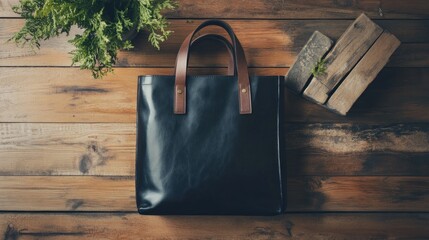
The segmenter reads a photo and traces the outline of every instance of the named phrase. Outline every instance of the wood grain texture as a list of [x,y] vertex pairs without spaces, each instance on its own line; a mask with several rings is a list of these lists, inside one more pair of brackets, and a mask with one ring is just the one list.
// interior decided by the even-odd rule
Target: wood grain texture
[[[216,216],[142,216],[132,213],[91,213],[69,214],[43,213],[8,213],[0,215],[0,233],[6,240],[47,238],[60,239],[149,239],[157,240],[166,239],[176,240],[181,239],[246,239],[251,240],[270,239],[274,240],[281,239],[307,239],[311,240],[318,239],[424,239],[429,237],[429,232],[427,225],[429,218],[428,214],[420,213],[391,213],[387,214],[373,213],[369,214],[343,213],[313,214],[290,214],[272,217],[248,217],[232,216],[228,217]],[[359,226],[359,231],[356,231],[356,226]]]
[[[29,121],[42,121],[49,122],[68,121],[95,122],[99,121],[122,122],[124,121],[135,122],[135,107],[137,83],[137,77],[140,71],[135,69],[120,69],[114,74],[103,80],[95,80],[77,69],[68,68],[64,69],[53,68],[49,70],[44,68],[37,69],[31,68],[18,69],[6,68],[1,68],[0,81],[1,86],[0,91],[1,112],[0,117],[0,121],[4,122],[9,120],[17,122],[22,121],[30,116],[38,115],[42,118],[34,118]],[[162,75],[163,69],[158,69],[158,73]],[[148,70],[146,74],[155,73],[154,71]],[[46,76],[41,76],[47,72],[51,72]],[[15,77],[17,81],[13,80]]]
[[179,1],[181,8],[170,16],[175,17],[182,17],[186,18],[195,16],[195,13],[199,13],[203,16],[209,18],[267,18],[271,19],[298,18],[315,18],[319,19],[330,18],[341,18],[354,19],[363,12],[374,18],[428,18],[429,9],[425,0],[412,0],[408,3],[400,0],[368,0],[352,1],[294,0],[285,1],[281,0],[260,0],[252,1],[252,4],[242,4],[241,2],[221,0],[217,1],[213,0],[205,1],[205,4],[196,4],[191,0],[184,0]]
[[355,102],[368,86],[376,77],[388,61],[393,52],[399,47],[400,41],[393,35],[387,32],[383,32],[383,33],[365,55],[342,82],[329,99],[326,105],[328,108],[345,116]]
[[36,123],[28,124],[14,124],[0,123],[0,175],[101,175],[130,176],[134,175],[136,129],[135,124],[40,124]]
[[12,177],[0,177],[0,211],[10,210],[31,211],[132,211],[136,209],[134,179],[133,177],[96,177],[82,176],[78,177],[72,176],[58,176],[54,177],[34,176],[16,176]]
[[[179,8],[174,11],[166,13],[169,18],[195,18],[198,12],[198,17],[205,18],[264,18],[275,19],[296,18],[300,19],[304,18],[309,19],[330,19],[334,18],[345,19],[353,19],[363,12],[372,18],[382,18],[392,19],[429,18],[429,9],[426,0],[411,0],[405,2],[401,0],[365,0],[355,1],[291,0],[287,1],[277,0],[255,0],[250,4],[242,4],[239,1],[213,0],[204,1],[197,4],[192,0],[178,0]],[[11,6],[16,4],[19,0],[0,0],[0,17],[18,17],[11,10]]]
[[312,75],[312,71],[317,64],[318,61],[321,60],[331,47],[333,43],[331,39],[326,36],[318,31],[315,31],[306,44],[302,49],[298,55],[295,62],[291,67],[289,71],[284,80],[286,86],[293,91],[297,93],[301,93],[308,81]]
[[287,184],[287,211],[390,211],[396,211],[400,212],[413,211],[427,211],[429,207],[427,203],[429,199],[429,177],[332,177],[316,176],[318,177],[289,178]]
[[[362,176],[358,177],[342,176],[310,176],[308,177],[291,177],[286,180],[287,196],[285,200],[287,204],[287,212],[301,211],[305,212],[320,211],[397,211],[401,212],[414,211],[429,211],[429,177],[396,177]],[[134,177],[104,177],[82,176],[0,176],[0,210],[7,211],[136,211]]]
[[[137,75],[154,74],[173,74],[173,68],[117,68],[115,73],[101,80],[93,80],[90,74],[75,68],[16,68],[0,68],[0,122],[123,122],[134,123],[137,80]],[[429,68],[387,68],[382,71],[374,82],[356,103],[346,118],[334,114],[319,106],[305,100],[289,91],[285,91],[285,108],[287,112],[285,122],[363,122],[384,123],[407,122],[422,122],[429,121],[429,97],[427,93],[429,89]],[[288,71],[284,68],[259,68],[250,70],[251,74],[266,75],[282,75]],[[191,74],[226,73],[226,69],[191,69]]]
[[19,17],[19,15],[15,14],[12,9],[12,6],[17,5],[19,2],[19,0],[0,0],[0,17]]
[[[395,66],[399,64],[403,67],[415,67],[425,63],[427,59],[427,56],[429,56],[429,45],[419,43],[415,43],[413,44],[409,44],[408,43],[406,47],[401,47],[402,45],[396,50],[387,64],[387,66]],[[418,51],[422,51],[420,52],[424,54],[412,54]]]
[[366,15],[362,14],[352,23],[338,40],[331,51],[324,57],[326,69],[324,73],[317,76],[313,76],[309,84],[303,93],[303,96],[319,104],[325,104],[333,90],[337,86],[368,50],[381,34],[384,30],[369,19]]
[[429,164],[427,163],[428,153],[414,153],[408,152],[404,153],[388,152],[371,152],[367,153],[363,152],[357,153],[326,153],[321,149],[316,149],[322,152],[306,152],[304,148],[297,150],[288,150],[285,155],[287,160],[286,169],[288,176],[301,176],[305,175],[316,176],[320,175],[333,176],[422,176],[428,176],[429,168]]
[[[429,154],[429,124],[401,124],[379,125],[355,124],[285,124],[285,154],[284,171],[289,177],[302,176],[357,176],[361,175],[406,176],[427,176],[429,172],[429,165],[427,161]],[[84,123],[71,124],[55,123],[1,123],[0,128],[0,175],[7,176],[34,175],[44,176],[55,175],[127,176],[134,176],[135,154],[135,124],[101,123],[88,124]]]
[[[318,30],[334,40],[338,39],[352,21],[346,20],[281,20],[277,21],[263,20],[230,20],[229,22],[234,29],[244,48],[249,66],[254,67],[288,67],[292,65],[298,53],[308,40],[314,31]],[[22,19],[0,19],[0,41],[3,42],[0,51],[0,66],[70,66],[71,62],[69,53],[74,47],[66,41],[70,38],[63,36],[41,42],[41,49],[32,51],[29,47],[19,48],[13,42],[5,43],[23,24]],[[119,52],[117,66],[130,66],[173,67],[179,47],[186,36],[199,24],[202,20],[171,20],[171,28],[174,32],[168,40],[161,45],[161,50],[159,51],[152,47],[146,40],[146,35],[142,33],[134,40],[135,48],[129,51]],[[380,26],[384,27],[400,39],[403,43],[398,54],[393,55],[391,67],[429,67],[429,61],[426,57],[429,53],[429,20],[411,20],[407,21],[389,20],[377,21]],[[190,66],[202,67],[207,66],[226,66],[227,53],[218,49],[225,49],[217,43],[209,41],[195,48],[190,60]],[[70,34],[76,34],[80,30],[74,29]],[[417,42],[419,47],[415,47]]]
[[426,123],[418,124],[401,124],[379,125],[357,124],[295,124],[285,125],[285,141],[287,170],[288,176],[311,175],[315,176],[320,175],[381,175],[390,176],[394,175],[423,176],[429,175],[429,166],[427,159],[429,152],[429,128]]

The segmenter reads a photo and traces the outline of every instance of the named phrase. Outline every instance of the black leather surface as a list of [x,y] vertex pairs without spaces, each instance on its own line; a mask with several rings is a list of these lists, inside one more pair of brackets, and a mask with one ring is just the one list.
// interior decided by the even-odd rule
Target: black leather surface
[[248,115],[239,115],[237,78],[233,76],[187,76],[187,113],[183,115],[174,115],[173,110],[174,76],[140,76],[138,86],[138,94],[136,180],[136,195],[138,212],[142,214],[176,214],[269,215],[281,213],[283,206],[280,168],[279,110],[281,77],[250,77],[252,95],[253,113]]

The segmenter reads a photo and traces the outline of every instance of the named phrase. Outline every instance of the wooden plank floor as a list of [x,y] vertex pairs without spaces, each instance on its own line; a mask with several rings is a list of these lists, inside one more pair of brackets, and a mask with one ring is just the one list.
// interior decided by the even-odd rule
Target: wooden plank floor
[[[0,235],[5,239],[261,239],[429,239],[429,5],[426,0],[363,0],[359,1],[293,0],[255,0],[246,2],[225,0],[177,0],[180,5],[178,11],[167,13],[174,33],[156,52],[140,34],[134,41],[137,48],[121,53],[114,74],[100,80],[93,80],[90,73],[70,66],[68,37],[62,36],[42,43],[41,51],[34,51],[5,42],[24,22],[10,8],[19,0],[0,0]],[[233,26],[245,49],[252,75],[284,75],[314,30],[318,30],[335,40],[362,11],[400,39],[402,44],[386,67],[358,101],[346,117],[336,115],[286,90],[284,98],[286,115],[283,123],[286,145],[285,182],[287,193],[285,214],[273,217],[213,216],[140,216],[136,214],[134,195],[135,118],[137,76],[148,74],[172,74],[176,52],[186,35],[206,18],[224,18]],[[192,74],[225,73],[225,54],[216,51],[217,43],[206,43],[195,48],[191,58]]]

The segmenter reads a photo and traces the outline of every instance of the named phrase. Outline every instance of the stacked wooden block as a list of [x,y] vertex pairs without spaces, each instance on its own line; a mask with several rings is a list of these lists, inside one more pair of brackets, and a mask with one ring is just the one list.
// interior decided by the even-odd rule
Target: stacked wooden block
[[[362,14],[350,25],[331,50],[332,40],[321,33],[316,31],[301,51],[296,61],[292,66],[288,73],[285,80],[285,84],[292,90],[302,95],[306,98],[342,115],[346,115],[354,103],[378,74],[386,64],[393,53],[400,45],[400,41],[393,35],[386,31],[369,19],[366,15]],[[322,73],[315,75],[312,72],[321,59],[325,69]]]

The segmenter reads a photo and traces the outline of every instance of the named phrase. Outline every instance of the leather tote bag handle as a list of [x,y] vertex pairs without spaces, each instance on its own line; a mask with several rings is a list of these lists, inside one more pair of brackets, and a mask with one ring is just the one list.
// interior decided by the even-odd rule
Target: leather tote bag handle
[[198,37],[191,42],[191,47],[206,39],[210,39],[215,40],[219,42],[224,45],[227,49],[230,57],[229,59],[228,66],[228,75],[235,75],[234,61],[233,50],[231,43],[225,38],[223,36],[216,34],[205,34]]
[[189,50],[191,41],[196,33],[205,27],[213,25],[218,26],[227,31],[231,39],[233,49],[234,63],[234,73],[236,73],[238,81],[239,109],[239,114],[250,114],[252,113],[250,84],[246,60],[242,46],[230,26],[226,22],[218,20],[208,20],[199,25],[193,32],[189,34],[180,47],[176,61],[174,97],[174,114],[186,114],[186,75],[189,56]]

